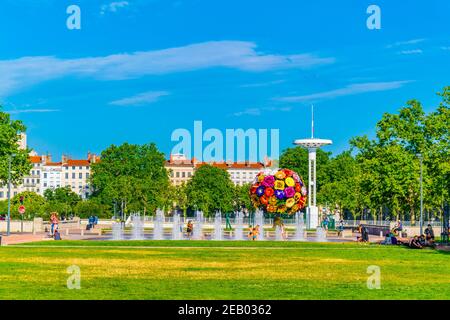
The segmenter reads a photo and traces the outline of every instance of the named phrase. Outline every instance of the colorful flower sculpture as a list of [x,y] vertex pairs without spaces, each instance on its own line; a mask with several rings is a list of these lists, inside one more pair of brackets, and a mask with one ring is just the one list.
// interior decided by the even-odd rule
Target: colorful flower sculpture
[[286,169],[281,169],[277,170],[268,170],[261,172],[257,175],[253,184],[250,189],[250,197],[252,202],[255,207],[269,213],[284,213],[293,214],[305,207],[307,198],[307,192],[303,180],[294,171]]

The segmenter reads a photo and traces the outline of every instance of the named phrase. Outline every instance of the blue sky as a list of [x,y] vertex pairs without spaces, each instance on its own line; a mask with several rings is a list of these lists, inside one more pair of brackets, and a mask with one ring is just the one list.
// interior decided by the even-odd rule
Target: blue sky
[[[315,104],[316,136],[333,139],[334,144],[326,149],[338,153],[348,147],[348,140],[353,136],[365,134],[373,135],[375,125],[384,112],[395,112],[409,99],[415,98],[423,102],[426,110],[431,110],[440,100],[434,94],[450,83],[450,2],[446,0],[415,1],[345,0],[341,1],[187,0],[131,0],[123,1],[69,0],[2,0],[0,13],[0,99],[3,109],[12,113],[13,118],[23,120],[28,128],[28,144],[40,153],[48,152],[58,159],[62,153],[81,158],[89,151],[99,153],[110,144],[155,142],[167,155],[176,143],[170,140],[172,131],[178,128],[193,130],[194,120],[202,120],[204,128],[217,128],[223,131],[233,128],[280,129],[280,149],[292,146],[292,140],[310,136],[310,104]],[[66,26],[66,8],[73,3],[81,7],[81,30],[69,30]],[[366,27],[367,7],[376,3],[381,9],[382,30],[370,30]]]

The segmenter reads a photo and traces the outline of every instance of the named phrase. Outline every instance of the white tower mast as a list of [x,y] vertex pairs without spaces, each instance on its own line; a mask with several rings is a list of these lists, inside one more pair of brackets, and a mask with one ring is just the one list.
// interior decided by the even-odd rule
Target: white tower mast
[[319,225],[318,216],[318,210],[316,200],[317,185],[316,172],[316,150],[323,146],[332,144],[332,140],[324,139],[318,139],[314,138],[314,108],[312,105],[311,114],[312,112],[311,131],[311,139],[305,139],[295,140],[293,144],[298,145],[308,149],[308,197],[307,220],[308,228],[315,228]]

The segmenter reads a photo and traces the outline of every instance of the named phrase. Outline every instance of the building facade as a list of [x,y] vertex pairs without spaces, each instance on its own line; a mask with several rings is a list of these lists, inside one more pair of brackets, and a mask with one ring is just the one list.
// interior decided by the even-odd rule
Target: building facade
[[[91,164],[100,160],[96,155],[89,153],[87,159],[72,159],[64,155],[61,162],[53,162],[50,155],[39,156],[35,152],[31,152],[29,157],[32,167],[29,174],[23,178],[20,185],[11,185],[11,198],[22,192],[28,191],[43,195],[46,189],[55,189],[61,187],[70,187],[72,191],[78,194],[81,198],[86,199],[92,192],[89,182],[91,173]],[[0,200],[4,200],[8,198],[8,185],[0,186]],[[22,133],[19,145],[21,149],[26,149],[26,135]]]
[[180,154],[174,154],[170,156],[170,159],[165,163],[165,167],[169,172],[169,178],[171,183],[176,186],[186,183],[190,179],[194,173],[196,162],[195,158],[191,159],[192,160],[187,159],[184,155]]
[[195,158],[190,160],[181,154],[175,154],[170,156],[170,160],[166,161],[165,166],[169,173],[170,182],[174,185],[180,185],[189,181],[196,169],[203,165],[207,165],[208,164],[222,169],[228,172],[232,181],[236,185],[242,185],[252,183],[259,172],[272,165],[272,162],[268,160],[266,163],[236,162],[213,162],[209,163],[205,162],[197,162]]

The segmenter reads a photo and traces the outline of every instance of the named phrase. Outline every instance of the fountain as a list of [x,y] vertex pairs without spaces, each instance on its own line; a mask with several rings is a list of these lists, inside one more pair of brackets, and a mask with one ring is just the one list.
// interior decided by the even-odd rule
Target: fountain
[[259,231],[257,240],[264,240],[264,216],[263,211],[262,211],[258,209],[255,213],[255,226],[258,226],[259,224]]
[[235,225],[234,232],[235,230],[234,236],[234,240],[240,241],[238,240],[243,240],[243,213],[240,211],[235,213]]
[[181,224],[180,215],[177,213],[176,212],[173,216],[173,223],[172,236],[172,240],[182,240],[183,237]]
[[112,227],[112,240],[123,240],[123,227],[121,222],[113,222]]
[[202,240],[203,238],[203,222],[204,220],[202,211],[196,211],[196,215],[194,224],[193,229],[193,239],[198,240]]
[[283,241],[282,229],[280,225],[276,225],[275,230],[275,240],[278,241]]
[[144,225],[141,219],[140,214],[136,213],[131,215],[132,231],[132,235],[131,239],[134,240],[143,240],[144,238]]
[[317,227],[316,232],[316,241],[319,242],[326,242],[326,231],[321,227]]
[[164,232],[164,213],[162,210],[158,209],[157,209],[155,218],[154,219],[153,239],[156,240],[163,240]]
[[217,213],[216,211],[214,222],[214,240],[222,240],[222,215],[220,211],[218,211]]
[[296,230],[294,238],[295,241],[304,241],[306,240],[305,231],[305,225],[304,221],[303,214],[302,212],[296,212],[295,218],[296,222]]

